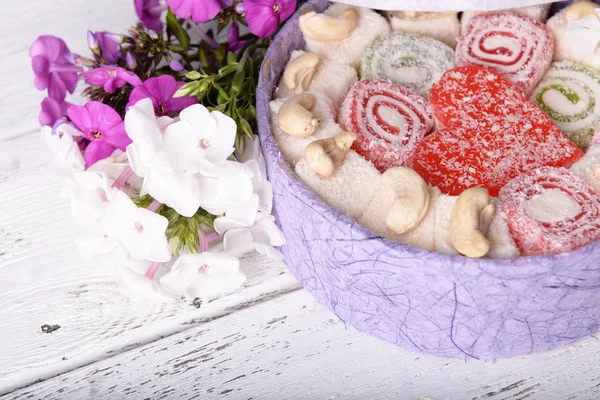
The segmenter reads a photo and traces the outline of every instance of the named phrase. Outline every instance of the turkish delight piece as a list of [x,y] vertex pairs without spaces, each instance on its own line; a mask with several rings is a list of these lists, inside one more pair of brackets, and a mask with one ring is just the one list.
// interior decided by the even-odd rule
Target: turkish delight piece
[[274,138],[282,155],[289,163],[293,165],[303,157],[306,146],[313,141],[321,139],[327,139],[343,132],[340,126],[334,121],[334,110],[330,100],[321,92],[311,92],[316,98],[315,106],[310,111],[321,120],[320,124],[311,136],[303,138],[294,137],[289,135],[282,130],[278,121],[278,111],[287,98],[282,98],[270,101],[271,117],[271,127]]
[[358,15],[358,23],[349,35],[343,39],[323,40],[318,40],[307,33],[307,20],[315,15],[310,13],[300,16],[299,24],[301,32],[303,32],[307,50],[316,53],[325,58],[337,61],[337,62],[358,67],[362,55],[365,49],[370,43],[381,35],[390,31],[390,27],[385,18],[371,9],[358,7],[351,7],[340,3],[336,3],[328,8],[323,14],[333,17],[339,17],[346,9],[350,8],[356,11]]
[[563,253],[577,249],[600,239],[600,201],[597,193],[593,190],[580,178],[563,168],[543,167],[517,177],[501,190],[500,197],[510,231],[522,254],[526,256]]
[[573,142],[585,151],[589,146],[595,131],[600,125],[600,72],[581,64],[568,61],[553,63],[553,64],[533,93],[531,98]]
[[459,41],[456,50],[456,62],[458,66],[473,65],[478,65],[498,71],[512,82],[522,91],[527,94],[531,92],[542,78],[552,62],[554,47],[554,40],[550,31],[541,23],[529,17],[508,13],[494,13],[492,14],[481,14],[473,17],[468,27]]
[[311,169],[304,158],[297,163],[295,169],[297,175],[305,184],[328,204],[343,213],[356,219],[365,211],[373,198],[381,180],[381,174],[374,168],[372,164],[351,150],[347,153],[344,161],[338,170],[331,177],[323,178]]
[[460,34],[461,26],[456,12],[418,12],[396,11],[390,11],[384,13],[390,24],[392,30],[402,32],[416,34],[433,38],[444,43],[452,48],[455,48]]
[[432,84],[440,79],[445,71],[454,68],[454,62],[455,56],[452,48],[435,39],[419,35],[399,32],[392,32],[380,37],[370,44],[363,55],[361,63],[361,78],[373,80],[388,80],[402,87],[412,90],[424,97],[428,97]]
[[[566,17],[569,8],[566,8],[549,19],[547,23],[547,27],[552,33],[555,40],[554,61],[562,61],[567,60],[581,63],[596,69],[600,69],[600,47],[591,52],[583,51],[574,44],[568,33],[568,28],[569,22]],[[596,35],[598,34],[590,30],[589,35]]]
[[[339,63],[339,62],[321,57],[315,71],[310,84],[308,90],[314,92],[319,91],[325,94],[331,101],[336,111],[348,92],[351,88],[358,80],[356,69],[348,65]],[[294,93],[286,86],[282,80],[274,96],[276,98],[285,98],[289,97]],[[297,50],[291,53],[290,61],[307,52]]]
[[393,167],[406,165],[413,154],[417,145],[433,127],[433,116],[430,106],[424,98],[409,90],[400,87],[386,80],[364,80],[358,82],[351,90],[344,101],[340,113],[340,124],[344,130],[356,133],[358,137],[353,146],[354,150],[367,159],[373,162],[376,168],[383,172]]
[[451,196],[442,194],[437,199],[435,206],[435,251],[449,255],[457,255],[458,253],[452,245],[449,232],[450,220],[453,209],[458,197],[459,196]]
[[463,12],[460,20],[462,27],[463,32],[466,30],[473,17],[477,15],[484,14],[503,12],[513,13],[529,17],[534,19],[542,23],[545,23],[548,16],[551,4],[542,4],[540,5],[528,6],[509,9],[497,11],[467,11]]
[[399,243],[404,244],[423,249],[433,251],[435,246],[435,206],[437,198],[440,193],[439,189],[430,187],[429,189],[429,207],[422,222],[413,230],[407,233],[401,234],[395,233],[389,229],[386,224],[387,216],[391,208],[396,196],[394,190],[382,183],[377,189],[374,197],[366,210],[357,221],[362,225],[379,235]]
[[581,178],[591,187],[597,192],[600,193],[600,146],[596,145],[589,148],[584,157],[572,166],[570,169],[573,173]]

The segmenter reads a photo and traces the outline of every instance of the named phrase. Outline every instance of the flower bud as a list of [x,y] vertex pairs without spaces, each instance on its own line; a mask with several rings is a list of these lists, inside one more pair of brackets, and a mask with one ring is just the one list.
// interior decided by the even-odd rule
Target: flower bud
[[126,62],[127,66],[130,70],[134,70],[136,68],[137,64],[137,62],[135,58],[132,53],[128,52],[126,55]]
[[89,48],[95,53],[99,52],[100,48],[98,40],[94,33],[88,30],[87,33],[87,40]]
[[242,1],[235,6],[235,11],[240,15],[244,15],[246,12],[245,8],[243,6]]
[[149,29],[148,32],[149,37],[153,40],[158,40],[159,38],[158,34],[153,30]]
[[180,61],[173,59],[170,63],[169,65],[172,70],[176,72],[180,72],[184,70],[184,67]]

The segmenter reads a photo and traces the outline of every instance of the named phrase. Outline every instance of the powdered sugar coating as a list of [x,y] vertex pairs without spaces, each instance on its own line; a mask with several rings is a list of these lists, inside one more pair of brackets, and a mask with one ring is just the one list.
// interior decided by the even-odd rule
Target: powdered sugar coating
[[452,48],[433,38],[407,33],[393,32],[382,36],[369,45],[362,57],[361,64],[361,79],[387,79],[400,86],[414,91],[427,99],[429,92],[433,83],[439,80],[444,72],[454,67],[454,53]]
[[483,14],[473,17],[464,34],[459,41],[456,51],[456,62],[458,66],[473,65],[478,65],[496,70],[505,76],[524,92],[529,94],[541,79],[552,61],[554,48],[554,40],[549,30],[541,23],[529,17],[511,13],[495,13],[493,14]]
[[392,167],[405,165],[412,156],[418,144],[422,139],[433,127],[433,114],[429,105],[426,100],[417,94],[385,80],[364,80],[357,83],[348,94],[342,105],[340,112],[340,124],[344,130],[356,133],[358,137],[354,143],[353,148],[356,152],[372,162],[376,168],[383,172]]
[[568,167],[584,156],[583,152],[572,143],[534,103],[530,102],[508,81],[497,73],[477,66],[458,67],[446,73],[440,82],[434,85],[430,98],[437,119],[448,128],[429,135],[420,143],[414,155],[413,168],[432,186],[437,186],[446,194],[458,195],[467,188],[480,186],[487,188],[492,196],[497,196],[500,189],[509,181],[524,172],[544,166]]
[[587,67],[582,64],[568,61],[553,63],[551,67],[531,96],[531,100],[537,103],[540,107],[572,141],[585,151],[590,144],[595,130],[600,124],[600,72]]
[[500,193],[500,199],[507,215],[507,219],[510,230],[523,255],[559,254],[577,249],[600,239],[600,200],[597,194],[581,179],[564,168],[543,167],[519,176],[503,188]]

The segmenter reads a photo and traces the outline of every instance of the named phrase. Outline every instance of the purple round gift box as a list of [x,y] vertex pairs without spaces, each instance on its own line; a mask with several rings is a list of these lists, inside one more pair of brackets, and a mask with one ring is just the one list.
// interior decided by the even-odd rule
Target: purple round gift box
[[274,212],[288,243],[282,248],[287,266],[306,289],[323,305],[329,308],[344,321],[367,333],[413,351],[448,357],[469,357],[488,360],[542,351],[570,343],[600,330],[600,242],[575,251],[555,256],[525,257],[512,260],[469,259],[461,256],[448,256],[391,242],[365,229],[354,220],[330,207],[300,181],[280,154],[271,132],[269,102],[292,51],[305,47],[298,25],[298,16],[308,10],[323,11],[330,4],[324,0],[316,0],[308,3],[289,20],[268,49],[261,71],[258,89],[257,110],[260,135],[269,175],[274,191]]

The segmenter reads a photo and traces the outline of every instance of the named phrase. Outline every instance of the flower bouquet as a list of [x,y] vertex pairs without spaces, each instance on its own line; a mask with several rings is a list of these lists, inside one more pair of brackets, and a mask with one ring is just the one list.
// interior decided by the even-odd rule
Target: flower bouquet
[[[296,8],[296,0],[166,0],[164,5],[158,0],[135,0],[134,5],[140,21],[125,34],[87,31],[91,57],[71,53],[63,40],[52,36],[40,36],[30,47],[36,89],[47,90],[48,96],[42,102],[39,118],[42,140],[55,155],[55,167],[50,173],[60,183],[71,202],[78,245],[83,258],[109,255],[113,259],[122,281],[139,292],[163,298],[185,297],[206,299],[234,290],[243,284],[245,277],[239,268],[239,258],[252,250],[276,259],[283,257],[275,247],[283,245],[285,240],[271,213],[273,195],[258,142],[253,133],[256,124],[255,91],[259,66],[271,36]],[[66,101],[67,93],[74,93],[80,79],[86,84],[82,95],[87,101],[80,106]],[[170,270],[157,279],[160,266],[176,258]]]

